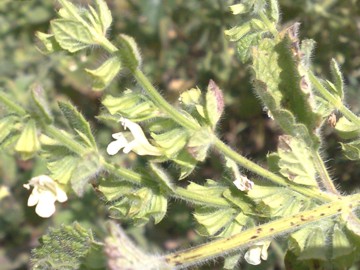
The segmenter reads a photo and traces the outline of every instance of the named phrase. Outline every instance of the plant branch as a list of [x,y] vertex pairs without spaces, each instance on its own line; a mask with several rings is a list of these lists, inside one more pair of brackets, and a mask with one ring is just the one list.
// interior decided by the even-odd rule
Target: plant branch
[[240,155],[216,137],[214,139],[214,147],[226,156],[232,159],[240,165],[245,168],[275,183],[280,185],[285,186],[306,196],[309,197],[309,196],[315,199],[327,202],[333,200],[334,196],[325,193],[318,190],[312,189],[311,188],[297,185],[286,180],[282,177],[277,175],[270,171],[265,169],[253,162]]
[[44,132],[54,139],[55,139],[66,147],[70,150],[76,153],[81,156],[83,154],[87,151],[87,148],[86,148],[77,142],[72,138],[71,138],[69,134],[53,126],[47,126],[43,127]]
[[[177,187],[169,193],[169,196],[180,199],[197,204],[218,207],[229,207],[229,203],[225,199],[221,198],[214,198],[210,196],[202,196],[187,189],[179,187]],[[125,181],[127,181],[137,185],[141,185],[144,182],[154,181],[151,179],[147,178],[140,174],[128,169],[124,168],[118,167],[108,162],[102,157],[100,157],[100,161],[102,166],[109,172],[114,175],[119,177]],[[87,148],[86,148],[72,139],[67,133],[60,130],[52,126],[45,126],[44,130],[49,136],[55,139],[70,150],[80,155],[87,152]]]
[[163,98],[140,69],[135,69],[137,70],[133,71],[133,75],[137,81],[146,91],[150,97],[153,102],[163,111],[167,113],[171,118],[182,126],[191,130],[195,130],[199,129],[199,126],[194,122],[190,120],[185,116],[178,111]]
[[235,235],[225,238],[217,240],[189,249],[169,254],[164,257],[164,260],[171,266],[182,268],[183,267],[192,265],[222,255],[232,253],[239,249],[250,246],[256,242],[266,240],[275,236],[293,231],[311,223],[319,221],[340,214],[351,213],[354,207],[360,205],[360,197],[358,194],[352,196],[344,197],[323,205],[317,207],[311,210],[299,212],[298,214],[288,217],[284,217],[274,221],[252,228]]
[[[245,168],[263,177],[283,186],[286,186],[300,193],[325,202],[330,201],[333,199],[331,195],[311,189],[307,187],[297,186],[287,181],[283,178],[265,169],[253,162],[247,159],[234,151],[214,135],[214,147],[226,156],[232,159]],[[140,69],[130,70],[137,81],[144,89],[148,94],[153,102],[164,112],[168,114],[172,119],[182,126],[191,130],[199,129],[199,126],[178,111],[163,98]],[[117,51],[116,47],[109,41],[102,43],[102,45],[108,52],[113,53]],[[264,15],[270,25],[274,25]],[[277,32],[276,27],[272,30]]]
[[14,102],[2,92],[0,92],[0,102],[2,103],[12,111],[13,111],[22,116],[26,115],[27,112],[19,105]]
[[318,78],[310,71],[308,71],[309,77],[311,82],[322,96],[338,110],[349,120],[355,124],[360,127],[360,118],[358,117],[343,104],[340,98],[337,98],[332,95],[320,82]]
[[312,155],[314,158],[315,165],[319,174],[321,183],[326,190],[327,191],[332,193],[336,195],[340,195],[338,190],[336,188],[331,178],[328,173],[323,161],[318,152],[314,151],[313,151]]

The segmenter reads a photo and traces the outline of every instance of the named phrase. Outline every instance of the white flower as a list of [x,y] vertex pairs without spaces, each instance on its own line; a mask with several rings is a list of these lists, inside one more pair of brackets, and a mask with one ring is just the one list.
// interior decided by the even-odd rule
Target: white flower
[[112,134],[112,136],[115,140],[108,145],[107,150],[108,155],[114,155],[118,153],[122,148],[124,153],[128,153],[132,151],[139,155],[148,155],[159,156],[162,154],[160,150],[149,143],[143,131],[139,125],[129,120],[130,119],[121,118],[120,120],[125,129],[129,128],[130,131],[133,138],[134,139],[130,141],[124,136],[123,132]]
[[268,256],[267,250],[271,242],[272,241],[262,241],[264,242],[259,242],[249,248],[244,257],[247,262],[252,265],[258,265],[261,263],[261,259],[264,260],[265,260],[269,257]]
[[22,185],[29,190],[31,185],[33,188],[31,195],[29,197],[27,205],[32,206],[37,205],[35,211],[40,217],[47,218],[51,216],[55,211],[55,201],[63,202],[67,201],[67,195],[55,181],[46,175],[39,175],[41,176],[34,177],[30,180],[28,184]]
[[239,190],[244,191],[248,191],[252,189],[254,185],[254,183],[245,176],[240,174],[238,174],[236,180],[232,182],[234,183],[234,184]]

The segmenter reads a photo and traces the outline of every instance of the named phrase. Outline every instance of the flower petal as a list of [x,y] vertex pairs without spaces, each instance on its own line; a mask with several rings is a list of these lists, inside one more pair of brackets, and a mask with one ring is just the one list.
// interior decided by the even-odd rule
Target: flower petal
[[55,210],[55,200],[54,194],[49,191],[44,191],[46,192],[41,193],[41,198],[40,196],[39,201],[35,209],[35,211],[40,217],[47,218],[54,214]]
[[117,154],[120,150],[121,149],[125,147],[128,143],[124,137],[123,139],[125,140],[119,139],[110,143],[107,148],[107,152],[109,155],[113,155]]
[[37,188],[34,188],[28,199],[27,206],[31,207],[32,206],[36,205],[38,203],[39,199],[39,194],[37,190]]
[[62,202],[60,203],[67,201],[68,198],[66,193],[58,186],[56,188],[56,197],[57,201]]
[[261,261],[260,257],[262,248],[263,247],[255,245],[257,246],[250,247],[247,252],[246,252],[244,257],[247,262],[252,265],[258,265],[262,262]]

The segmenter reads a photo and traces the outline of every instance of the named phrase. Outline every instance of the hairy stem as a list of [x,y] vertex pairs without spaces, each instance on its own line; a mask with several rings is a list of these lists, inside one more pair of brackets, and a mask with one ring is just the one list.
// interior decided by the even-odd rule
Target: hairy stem
[[178,111],[163,98],[140,69],[136,69],[133,73],[133,75],[137,81],[146,91],[152,100],[160,109],[168,114],[175,121],[182,126],[191,130],[194,130],[199,129],[199,126]]
[[12,111],[13,111],[22,116],[26,115],[26,111],[19,105],[14,102],[2,92],[0,92],[0,103],[2,103]]
[[[169,196],[180,199],[197,204],[218,207],[229,207],[229,203],[225,199],[221,198],[214,198],[210,196],[199,196],[199,194],[186,189],[180,187],[176,187],[173,191],[169,193]],[[141,185],[145,182],[154,181],[151,179],[147,178],[140,174],[128,169],[124,168],[118,167],[108,162],[102,157],[100,159],[101,164],[107,171],[116,176],[126,181],[130,182],[134,184]],[[87,151],[85,147],[73,140],[70,135],[52,126],[46,126],[44,130],[46,134],[55,139],[66,147],[70,150],[79,155],[81,155]]]
[[270,171],[265,169],[253,162],[240,155],[216,137],[214,139],[214,147],[220,151],[224,155],[232,159],[240,165],[245,168],[277,184],[288,187],[293,190],[312,198],[323,201],[329,201],[333,200],[333,196],[320,191],[316,189],[312,189],[308,187],[298,186],[285,180],[285,179],[280,176],[275,174]]
[[[240,165],[249,170],[263,177],[283,186],[287,186],[292,189],[307,196],[323,201],[332,201],[332,196],[323,192],[300,186],[295,186],[294,184],[287,181],[283,178],[265,169],[253,162],[247,159],[234,151],[214,135],[214,147],[226,156],[232,159]],[[188,129],[193,130],[199,129],[199,126],[178,111],[161,96],[145,75],[140,69],[137,69],[131,72],[137,81],[144,89],[148,94],[153,102],[164,112],[168,114],[172,119],[182,126]],[[102,43],[103,48],[111,53],[115,53],[117,50],[115,46],[108,40]],[[277,30],[270,21],[266,18],[269,24],[269,28],[272,25],[275,37],[277,34]]]
[[311,210],[301,212],[295,215],[288,217],[284,217],[274,221],[252,228],[235,235],[225,238],[213,241],[196,247],[166,255],[164,259],[170,266],[179,267],[179,268],[195,264],[224,254],[228,254],[242,248],[249,246],[254,243],[272,238],[283,233],[288,233],[292,231],[314,222],[340,214],[350,213],[354,207],[360,204],[360,199],[358,194],[352,196],[344,197],[323,205],[317,207]]
[[358,117],[343,104],[340,98],[337,98],[332,95],[320,82],[318,78],[310,71],[308,72],[311,83],[315,86],[315,87],[320,94],[330,103],[338,110],[349,120],[358,126],[360,126],[360,118]]
[[71,138],[69,134],[53,126],[44,126],[43,129],[45,133],[62,144],[70,150],[76,153],[80,156],[86,152],[86,148],[77,142],[72,138]]
[[319,174],[321,183],[326,190],[327,191],[336,195],[340,195],[338,190],[336,188],[326,168],[323,161],[318,152],[313,151],[313,154],[315,165]]

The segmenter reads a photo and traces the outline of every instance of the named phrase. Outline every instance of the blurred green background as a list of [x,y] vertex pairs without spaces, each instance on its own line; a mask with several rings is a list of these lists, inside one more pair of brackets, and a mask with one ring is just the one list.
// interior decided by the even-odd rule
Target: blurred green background
[[[178,0],[106,0],[113,14],[114,20],[109,36],[113,37],[120,33],[125,33],[134,37],[142,51],[143,69],[160,91],[175,103],[180,92],[195,86],[205,90],[209,80],[213,79],[224,91],[227,106],[219,131],[225,141],[251,159],[263,164],[267,153],[275,150],[280,132],[262,111],[260,103],[252,92],[250,67],[237,61],[235,50],[224,37],[223,31],[235,25],[237,17],[229,13],[228,6],[237,1],[213,0],[194,1]],[[91,91],[91,78],[83,71],[82,67],[96,67],[106,58],[107,54],[94,47],[87,55],[83,53],[72,56],[62,54],[42,55],[36,48],[35,31],[47,31],[50,19],[55,18],[56,1],[44,0],[31,0],[25,1],[1,0],[0,5],[0,87],[15,97],[20,102],[26,103],[28,88],[33,82],[40,82],[46,91],[55,113],[59,114],[55,101],[69,98],[89,120],[102,150],[109,141],[111,129],[98,122],[95,117],[100,111],[100,94]],[[103,235],[103,229],[107,214],[104,206],[91,189],[81,198],[72,196],[66,204],[57,206],[57,214],[51,219],[42,219],[36,216],[33,209],[26,206],[28,191],[21,186],[44,169],[43,161],[37,158],[23,162],[10,151],[1,148],[0,157],[0,185],[8,188],[9,195],[0,200],[0,269],[27,269],[31,249],[38,244],[37,240],[49,227],[78,221],[84,226],[92,228],[100,239]],[[347,87],[347,103],[355,113],[360,113],[360,2],[356,0],[280,0],[283,24],[290,24],[296,21],[301,22],[300,38],[313,38],[317,43],[313,59],[315,70],[325,77],[329,77],[329,60],[334,58],[341,64]],[[121,223],[143,248],[152,252],[184,248],[204,241],[195,234],[195,223],[191,217],[192,207],[179,201],[171,201],[167,217],[157,226],[150,224],[142,228],[134,228],[126,223]],[[331,128],[326,127],[321,130],[327,142],[322,149],[333,177],[343,192],[350,193],[360,189],[360,165],[342,158],[337,137]],[[221,165],[215,152],[189,179],[200,182],[207,178],[218,179],[221,174]],[[118,93],[128,87],[134,87],[134,81],[123,75],[106,90],[110,93]],[[245,266],[241,269],[274,269],[282,264],[275,259],[279,252],[273,252],[270,259],[259,267],[253,268]],[[222,269],[221,260],[200,269]],[[88,1],[76,1],[84,6]],[[0,116],[5,113],[0,106]]]

